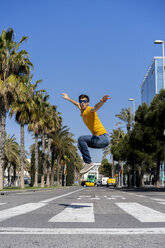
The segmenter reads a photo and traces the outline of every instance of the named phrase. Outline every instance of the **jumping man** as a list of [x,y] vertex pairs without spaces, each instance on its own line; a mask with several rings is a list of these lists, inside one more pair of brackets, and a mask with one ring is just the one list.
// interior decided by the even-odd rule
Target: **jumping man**
[[62,97],[72,103],[80,109],[83,120],[86,125],[93,135],[88,135],[80,136],[78,139],[78,147],[82,155],[85,165],[81,171],[79,173],[84,174],[94,167],[94,163],[92,163],[92,162],[88,147],[93,148],[104,148],[109,145],[110,141],[109,135],[99,119],[96,111],[100,109],[107,100],[111,98],[110,97],[109,95],[102,96],[104,97],[93,107],[89,106],[89,98],[87,95],[83,94],[79,96],[79,102],[76,101],[70,98],[66,93],[61,93]]

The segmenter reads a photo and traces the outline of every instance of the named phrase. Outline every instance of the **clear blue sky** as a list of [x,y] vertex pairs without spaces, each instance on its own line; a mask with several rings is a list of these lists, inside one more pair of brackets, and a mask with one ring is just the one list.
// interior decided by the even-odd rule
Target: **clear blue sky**
[[[160,39],[165,40],[165,0],[56,0],[30,0],[26,1],[18,0],[1,1],[1,31],[10,27],[14,29],[16,42],[24,35],[29,37],[28,42],[24,43],[23,47],[29,52],[31,61],[34,65],[33,77],[34,81],[42,78],[43,81],[39,88],[45,88],[50,96],[50,103],[58,106],[58,111],[62,112],[63,124],[67,125],[76,138],[80,135],[89,134],[89,132],[82,121],[80,115],[79,110],[70,103],[62,99],[60,95],[63,92],[68,93],[70,97],[76,100],[80,94],[84,93],[90,96],[91,101],[90,105],[97,103],[102,96],[106,94],[110,94],[111,98],[98,112],[100,119],[109,133],[115,128],[118,120],[114,115],[120,113],[121,109],[127,107],[132,106],[132,102],[127,101],[130,97],[135,98],[136,108],[141,102],[140,91],[140,87],[147,69],[151,62],[153,57],[162,55],[161,45],[153,45],[154,39]],[[16,136],[18,143],[20,138],[20,134],[19,125],[13,120],[7,119],[7,132]],[[91,153],[94,162],[101,162],[102,152],[97,150]],[[33,141],[30,134],[26,131],[25,138],[25,145],[27,150]]]

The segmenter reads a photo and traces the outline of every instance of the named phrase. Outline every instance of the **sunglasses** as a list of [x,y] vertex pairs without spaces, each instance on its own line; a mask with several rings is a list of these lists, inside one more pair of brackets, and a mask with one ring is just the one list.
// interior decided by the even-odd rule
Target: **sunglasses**
[[87,100],[79,100],[79,103],[87,103]]

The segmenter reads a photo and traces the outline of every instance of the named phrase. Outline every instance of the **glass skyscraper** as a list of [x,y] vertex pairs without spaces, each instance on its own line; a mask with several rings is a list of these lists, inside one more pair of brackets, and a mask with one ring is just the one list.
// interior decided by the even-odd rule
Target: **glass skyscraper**
[[151,65],[147,71],[141,86],[141,100],[142,104],[144,102],[148,104],[149,105],[155,95],[155,94],[159,93],[160,89],[164,88],[163,87],[163,61],[162,57],[154,57]]
[[[159,92],[163,87],[163,57],[154,57],[151,65],[147,71],[141,86],[141,103],[146,103],[149,105],[156,94],[160,93]],[[164,182],[164,161],[161,162],[160,170],[160,174],[162,183]]]

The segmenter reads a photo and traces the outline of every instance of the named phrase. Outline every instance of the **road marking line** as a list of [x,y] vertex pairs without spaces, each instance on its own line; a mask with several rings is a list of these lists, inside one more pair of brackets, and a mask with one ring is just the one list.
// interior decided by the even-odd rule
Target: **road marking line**
[[83,198],[87,198],[92,196],[89,195],[81,195],[78,197]]
[[66,208],[60,213],[56,215],[48,221],[51,222],[94,222],[94,220],[95,222],[94,215],[93,203],[73,203]]
[[165,202],[159,202],[157,203],[165,205]]
[[131,203],[129,202],[127,203],[116,203],[116,205],[120,207],[123,210],[137,219],[141,222],[165,222],[165,214],[158,211],[154,210],[150,208],[134,202]]
[[140,195],[136,194],[134,195],[136,196],[144,198],[146,198],[148,197],[144,195]]
[[7,203],[5,203],[0,203],[0,205],[3,205]]
[[165,201],[165,199],[155,198],[150,198],[151,200],[162,201],[162,202]]
[[89,198],[92,200],[100,200],[100,198],[96,197],[94,198]]
[[47,203],[60,198],[70,195],[79,191],[83,190],[84,189],[79,189],[77,190],[76,190],[72,192],[71,192],[61,195],[51,198],[41,201],[39,202],[42,203]]
[[43,235],[70,235],[119,235],[139,235],[143,234],[150,235],[165,234],[165,228],[20,228],[14,227],[6,228],[1,227],[0,230],[0,234],[4,235],[5,234],[23,234],[21,235],[27,234],[36,235],[34,234]]
[[124,200],[126,199],[126,198],[122,196],[112,195],[112,197],[107,199],[113,199],[120,198]]
[[124,196],[118,195],[113,195],[111,196],[117,198],[118,197],[122,198]]
[[29,203],[15,207],[7,209],[0,211],[0,221],[3,221],[10,218],[20,215],[25,214],[29,212],[33,211],[46,205],[45,203]]

